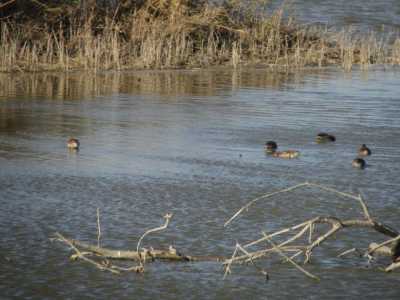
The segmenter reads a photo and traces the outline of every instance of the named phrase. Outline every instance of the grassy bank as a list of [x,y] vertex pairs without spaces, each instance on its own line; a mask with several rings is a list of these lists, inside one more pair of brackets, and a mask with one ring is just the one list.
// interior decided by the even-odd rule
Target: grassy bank
[[[356,36],[349,31],[331,32],[325,29],[296,24],[290,17],[284,17],[283,7],[270,13],[262,0],[239,1],[231,0],[218,5],[202,1],[178,0],[149,0],[145,1],[120,1],[115,7],[107,6],[100,6],[99,1],[89,1],[91,6],[83,6],[81,1],[66,1],[62,4],[50,6],[38,1],[31,1],[39,6],[36,18],[34,14],[24,14],[26,18],[13,17],[13,13],[18,13],[17,7],[2,19],[0,26],[0,72],[17,71],[64,70],[90,70],[205,67],[219,65],[273,65],[292,68],[311,66],[339,65],[348,70],[357,63],[364,69],[373,64],[400,64],[400,38],[385,40],[373,34],[365,36]],[[29,8],[23,7],[18,9],[23,10]]]

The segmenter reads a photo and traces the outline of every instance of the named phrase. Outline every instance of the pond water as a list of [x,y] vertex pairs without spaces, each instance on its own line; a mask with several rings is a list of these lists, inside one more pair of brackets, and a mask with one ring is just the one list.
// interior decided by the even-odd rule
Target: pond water
[[[238,209],[254,197],[306,181],[316,182],[348,192],[363,194],[373,216],[400,230],[399,206],[400,192],[400,78],[397,70],[381,68],[367,72],[355,71],[348,73],[333,69],[310,70],[299,73],[275,72],[259,69],[230,70],[226,69],[177,71],[107,72],[93,76],[84,73],[0,75],[0,257],[2,268],[0,275],[0,298],[55,299],[177,299],[211,298],[215,299],[280,298],[359,298],[363,295],[385,299],[399,299],[400,273],[385,274],[378,268],[389,262],[379,261],[368,267],[365,259],[352,256],[345,259],[334,258],[339,253],[353,247],[366,248],[369,242],[385,240],[383,236],[368,230],[346,230],[316,250],[308,270],[322,279],[317,284],[289,265],[268,259],[259,263],[271,273],[268,283],[253,266],[234,266],[233,273],[224,280],[221,263],[171,263],[159,262],[148,264],[144,274],[126,274],[118,276],[102,272],[83,262],[70,262],[67,246],[48,240],[56,231],[80,240],[97,243],[96,208],[100,208],[103,246],[122,249],[135,249],[141,233],[163,223],[162,216],[169,211],[174,214],[170,226],[162,232],[151,234],[143,240],[146,247],[167,248],[170,244],[186,254],[230,256],[237,241],[243,243],[259,237],[262,231],[270,232],[319,215],[330,215],[344,218],[361,217],[361,210],[357,202],[325,192],[308,188],[260,201],[224,229],[223,224]],[[266,140],[276,140],[281,149],[297,149],[302,153],[298,159],[283,160],[264,155],[263,146]],[[363,142],[373,149],[365,170],[352,169],[351,162]],[[315,143],[315,135],[322,130],[337,136],[336,143],[321,145]],[[72,136],[81,140],[81,150],[76,153],[67,151],[66,140]]]
[[354,31],[368,32],[373,31],[377,32],[394,33],[399,34],[400,28],[400,2],[396,0],[374,1],[376,0],[351,0],[353,1],[343,0],[328,1],[320,0],[294,0],[290,1],[271,1],[273,8],[284,3],[291,15],[295,16],[301,23],[323,25],[329,28],[333,27],[339,29],[346,27],[351,27]]

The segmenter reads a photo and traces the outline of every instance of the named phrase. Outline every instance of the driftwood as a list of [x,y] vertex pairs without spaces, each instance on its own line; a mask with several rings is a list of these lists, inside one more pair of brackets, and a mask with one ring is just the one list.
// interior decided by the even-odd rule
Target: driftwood
[[[172,215],[168,213],[164,217],[165,221],[164,225],[146,231],[140,238],[137,244],[136,251],[120,250],[116,250],[100,247],[100,239],[101,235],[100,222],[100,213],[98,208],[97,211],[97,246],[76,240],[68,238],[57,232],[54,235],[53,239],[61,242],[69,246],[76,253],[70,256],[72,260],[80,259],[93,265],[103,271],[109,271],[115,274],[118,274],[122,272],[133,272],[142,273],[145,269],[145,265],[146,261],[165,260],[180,262],[209,261],[223,261],[227,258],[216,256],[198,256],[184,255],[171,246],[166,250],[156,250],[152,248],[148,249],[141,247],[144,237],[151,233],[157,232],[167,228]],[[128,268],[115,265],[111,260],[128,260],[138,262],[139,264]]]
[[[360,195],[354,195],[342,192],[335,189],[314,183],[305,182],[255,198],[237,211],[224,225],[226,227],[252,206],[256,202],[283,193],[287,193],[300,188],[310,187],[333,193],[357,201],[360,205],[363,214],[362,218],[345,220],[330,216],[319,216],[293,226],[270,233],[262,232],[260,238],[242,245],[237,243],[230,258],[219,256],[195,256],[183,254],[179,252],[171,246],[167,249],[157,250],[150,247],[146,248],[142,247],[144,238],[149,234],[161,231],[167,228],[172,217],[169,213],[164,216],[165,221],[163,225],[147,230],[139,239],[135,251],[110,249],[101,246],[100,212],[97,208],[97,245],[91,244],[68,238],[59,233],[55,233],[55,239],[69,246],[75,252],[70,258],[74,260],[80,259],[93,265],[102,270],[109,271],[116,274],[129,271],[139,273],[144,272],[146,263],[157,260],[165,260],[179,262],[186,262],[209,261],[222,262],[225,269],[224,279],[231,272],[233,264],[249,263],[268,279],[270,274],[258,265],[258,260],[277,253],[286,263],[287,261],[308,277],[314,280],[320,280],[317,276],[306,270],[296,259],[303,257],[303,264],[309,263],[315,248],[319,247],[327,240],[345,228],[369,228],[390,238],[381,244],[371,243],[367,250],[363,251],[353,248],[340,253],[337,257],[342,257],[352,253],[358,253],[360,257],[365,257],[370,261],[374,255],[380,255],[391,256],[393,262],[384,269],[387,272],[400,268],[400,236],[398,231],[378,221],[372,217],[366,204]],[[117,260],[133,261],[139,264],[129,267],[117,266],[113,261]],[[328,225],[329,228],[315,237],[316,227],[322,224]],[[268,245],[268,247],[262,249],[252,250],[253,246]]]
[[107,259],[140,261],[140,257],[146,257],[152,261],[157,260],[161,260],[180,261],[184,262],[193,261],[223,261],[227,258],[220,256],[195,256],[187,255],[183,254],[171,247],[168,249],[163,250],[149,249],[145,249],[141,252],[124,250],[115,250],[101,247],[76,240],[67,238],[59,233],[55,233],[55,237],[59,240],[69,245],[72,245],[81,250],[91,254],[100,256]]
[[[400,267],[400,248],[399,244],[400,240],[400,236],[398,231],[372,218],[368,208],[361,195],[354,195],[342,192],[332,188],[309,182],[305,182],[271,193],[263,195],[252,200],[242,207],[230,218],[225,222],[224,226],[227,226],[235,220],[241,214],[246,211],[256,202],[283,193],[287,193],[300,188],[310,187],[333,193],[358,201],[361,207],[364,216],[360,219],[354,219],[344,220],[331,216],[319,216],[288,228],[285,228],[269,234],[262,232],[262,236],[258,239],[247,243],[243,245],[237,244],[230,259],[228,259],[224,262],[225,268],[225,276],[231,272],[232,263],[246,263],[250,262],[254,265],[256,260],[275,253],[285,257],[285,261],[289,262],[309,277],[313,279],[319,278],[302,268],[292,259],[303,256],[303,263],[305,264],[310,262],[313,250],[317,247],[321,246],[325,241],[345,228],[352,228],[357,227],[370,228],[386,236],[391,237],[391,239],[381,244],[371,244],[370,248],[362,255],[370,259],[374,253],[384,254],[392,256],[393,263],[385,268],[386,273]],[[325,224],[329,225],[329,229],[315,238],[313,236],[316,226],[321,224]],[[254,246],[267,243],[273,246],[260,250],[250,250]],[[340,254],[339,257],[355,251],[357,249],[351,249]],[[272,239],[278,237],[285,240],[275,244]],[[299,241],[303,241],[308,233],[308,238],[305,243]],[[393,245],[392,248],[387,247],[388,244]]]

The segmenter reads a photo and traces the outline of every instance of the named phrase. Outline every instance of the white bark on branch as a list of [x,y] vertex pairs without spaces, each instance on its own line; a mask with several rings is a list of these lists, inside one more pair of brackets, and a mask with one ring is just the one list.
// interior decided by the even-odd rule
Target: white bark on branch
[[[225,264],[229,266],[229,271],[232,263],[252,262],[273,253],[277,253],[285,258],[285,260],[297,266],[299,265],[293,259],[303,254],[304,256],[304,263],[310,262],[311,256],[314,249],[320,246],[327,240],[345,228],[369,228],[393,238],[385,242],[370,249],[366,255],[370,255],[389,244],[397,243],[396,251],[400,252],[400,237],[398,231],[388,226],[373,219],[366,204],[361,195],[354,195],[315,183],[305,182],[271,193],[269,193],[254,199],[238,210],[223,226],[227,226],[245,210],[259,200],[271,197],[281,193],[291,192],[301,187],[313,187],[325,191],[337,194],[337,195],[355,200],[360,204],[363,215],[363,219],[354,219],[344,220],[331,216],[324,217],[320,216],[290,227],[279,230],[270,234],[263,233],[262,237],[244,244],[245,255],[236,256],[237,248],[235,248],[234,254],[231,259],[225,261]],[[326,224],[331,226],[326,232],[321,234],[313,240],[312,236],[318,224]],[[393,263],[385,269],[388,272],[400,267],[400,258],[393,256]],[[274,247],[254,251],[249,249],[266,241]],[[281,242],[275,246],[272,241],[272,237],[280,237]],[[308,242],[304,242],[302,238],[308,231]],[[352,250],[343,252],[341,256],[357,250],[353,249]],[[394,255],[393,250],[389,249],[389,255]],[[295,252],[292,256],[285,255],[286,253]],[[304,273],[305,270],[297,268]],[[298,231],[293,236],[292,233]],[[299,245],[300,240],[302,241]]]

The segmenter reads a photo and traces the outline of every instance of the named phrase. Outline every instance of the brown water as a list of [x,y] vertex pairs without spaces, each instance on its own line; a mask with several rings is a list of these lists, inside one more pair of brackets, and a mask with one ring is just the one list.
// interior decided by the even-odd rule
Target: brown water
[[[96,243],[96,208],[100,207],[104,246],[135,250],[138,237],[146,230],[160,225],[165,212],[175,213],[168,230],[145,238],[144,246],[162,248],[172,245],[187,254],[231,255],[236,241],[245,242],[259,236],[262,230],[272,231],[318,215],[332,215],[340,217],[361,216],[358,203],[314,190],[301,190],[259,203],[225,229],[222,224],[241,206],[254,197],[308,180],[351,192],[364,194],[374,216],[399,230],[400,176],[400,79],[398,71],[381,69],[347,74],[330,69],[300,73],[282,73],[253,69],[237,70],[211,70],[104,73],[94,77],[80,73],[72,74],[0,75],[0,299],[185,299],[208,298],[216,299],[347,298],[357,299],[365,295],[383,299],[399,299],[400,273],[386,274],[379,270],[381,260],[369,267],[363,258],[336,259],[335,255],[354,246],[363,249],[372,241],[381,241],[383,237],[370,231],[354,230],[345,232],[315,251],[314,261],[307,269],[322,278],[321,282],[315,283],[289,265],[268,261],[260,263],[270,272],[271,280],[267,283],[252,266],[235,266],[232,275],[224,280],[220,263],[149,263],[145,273],[117,276],[98,270],[83,262],[70,262],[68,248],[48,240],[56,230],[70,237]],[[302,154],[298,160],[278,160],[264,155],[263,144],[270,139],[277,141],[281,148],[297,148]],[[374,153],[367,159],[368,167],[363,171],[352,169],[351,161],[361,143],[366,143]],[[337,143],[318,146],[313,139],[320,130],[336,134]],[[82,146],[78,153],[68,153],[65,141],[71,136],[79,138]]]

